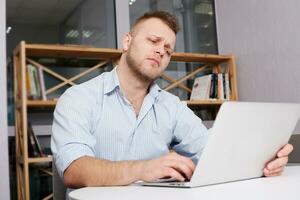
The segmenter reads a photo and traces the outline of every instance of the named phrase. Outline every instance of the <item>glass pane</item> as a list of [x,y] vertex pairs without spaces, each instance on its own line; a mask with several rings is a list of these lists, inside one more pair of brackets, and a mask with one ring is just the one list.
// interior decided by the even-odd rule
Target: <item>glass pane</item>
[[114,1],[104,0],[87,0],[75,9],[64,21],[60,26],[61,38],[61,43],[72,44],[84,44],[96,47],[100,47],[105,48],[105,47],[116,48],[116,35],[115,24]]
[[82,44],[97,47],[103,47],[116,48],[115,8],[114,1],[108,0],[78,0],[48,1],[32,0],[28,1],[14,0],[8,0],[6,3],[7,18],[6,16],[7,32],[7,57],[8,97],[8,111],[9,125],[14,125],[13,98],[13,85],[12,54],[14,48],[23,40],[27,43],[56,44]]
[[[189,40],[189,48],[191,52],[210,53],[217,53],[217,40],[216,33],[215,18],[214,5],[212,0],[194,0],[189,7],[187,4],[188,10],[186,18],[187,23],[185,23],[185,32],[191,34],[186,34]],[[189,26],[188,20],[191,21]]]
[[[171,0],[167,1],[151,0],[129,0],[130,18],[131,27],[134,24],[135,20],[146,12],[149,11],[161,10],[169,12],[176,16],[179,22],[181,29],[177,34],[175,50],[177,52],[211,53],[218,54],[217,45],[216,28],[215,21],[214,0]],[[170,77],[178,80],[189,72],[204,64],[198,63],[171,62],[165,72]],[[189,100],[190,94],[181,88],[177,87],[168,91],[178,96],[183,100]],[[164,88],[173,82],[168,81],[161,77],[157,82],[161,88]],[[191,88],[193,83],[194,77],[192,77],[181,83],[185,86]]]
[[186,52],[209,53],[217,53],[217,42],[215,21],[214,0],[174,0],[170,1],[148,0],[129,0],[130,10],[130,22],[132,26],[136,19],[143,14],[148,11],[162,10],[167,11],[173,14],[177,17],[181,27],[181,30],[177,33],[176,50],[178,52]]

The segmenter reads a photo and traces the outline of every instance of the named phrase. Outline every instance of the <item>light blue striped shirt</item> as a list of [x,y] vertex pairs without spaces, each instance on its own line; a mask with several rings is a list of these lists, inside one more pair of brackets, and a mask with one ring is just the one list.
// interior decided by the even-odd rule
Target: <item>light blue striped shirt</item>
[[173,149],[180,154],[192,158],[196,163],[207,141],[208,131],[199,118],[185,105],[175,96],[165,91],[161,90],[157,84],[153,84],[145,98],[138,116],[136,116],[133,108],[121,91],[116,68],[110,72],[106,72],[84,83],[69,88],[59,99],[54,112],[54,119],[52,129],[51,147],[59,174],[62,178],[64,170],[75,160],[83,156],[88,156],[115,161],[126,160],[139,160],[150,159],[158,157],[168,153],[169,149]]

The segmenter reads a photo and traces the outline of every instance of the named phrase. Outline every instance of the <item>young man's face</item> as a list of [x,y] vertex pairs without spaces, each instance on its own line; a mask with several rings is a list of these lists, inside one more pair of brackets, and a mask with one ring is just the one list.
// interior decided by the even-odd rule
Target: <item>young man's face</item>
[[175,33],[164,23],[159,19],[155,18],[151,18],[144,21],[140,22],[134,30],[132,35],[127,35],[127,39],[124,40],[124,51],[126,51],[126,60],[128,65],[137,76],[142,79],[146,81],[152,81],[158,78],[163,72],[168,65],[170,61],[171,55],[174,49],[176,38]]

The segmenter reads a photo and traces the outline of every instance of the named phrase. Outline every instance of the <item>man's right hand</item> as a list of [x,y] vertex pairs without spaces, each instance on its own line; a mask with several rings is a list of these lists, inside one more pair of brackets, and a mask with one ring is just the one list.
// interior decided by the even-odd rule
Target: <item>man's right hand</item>
[[191,178],[195,168],[195,166],[191,159],[180,155],[175,152],[170,152],[168,154],[158,158],[150,160],[138,161],[112,161],[86,156],[84,156],[74,160],[64,172],[64,182],[67,187],[76,188],[90,186],[104,186],[123,185],[127,185],[140,180],[148,182],[156,181],[159,179],[168,177],[173,178],[179,181],[183,181]]
[[140,178],[142,181],[151,182],[156,181],[159,179],[168,177],[173,178],[174,178],[179,181],[183,181],[188,180],[190,179],[195,169],[195,165],[192,160],[186,157],[180,155],[175,152],[171,152],[166,155],[152,160],[142,161],[140,167],[139,174],[140,172]]

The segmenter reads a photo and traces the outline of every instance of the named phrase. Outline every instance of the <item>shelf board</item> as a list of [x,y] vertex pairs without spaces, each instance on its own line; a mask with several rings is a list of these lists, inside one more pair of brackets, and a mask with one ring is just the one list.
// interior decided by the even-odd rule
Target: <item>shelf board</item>
[[[43,107],[41,106],[48,107],[52,107],[56,105],[57,101],[58,100],[28,100],[27,103],[28,107]],[[194,105],[192,106],[201,105],[220,105],[226,101],[222,100],[187,100],[185,101],[181,101],[189,105]]]
[[30,107],[54,107],[56,105],[57,101],[58,100],[27,100],[27,106]]
[[[97,48],[89,46],[81,45],[64,45],[42,44],[26,44],[25,47],[27,56],[31,56],[62,57],[81,57],[101,59],[108,59],[115,60],[120,58],[122,51],[118,49],[101,48]],[[231,59],[231,55],[216,55],[208,54],[192,53],[178,52],[174,52],[171,57],[171,61],[194,62],[201,62],[220,63],[225,61],[229,61]]]
[[171,57],[172,62],[173,61],[191,62],[195,62],[214,63],[220,63],[228,61],[231,59],[231,55],[214,55],[208,54],[192,53],[174,52]]
[[36,56],[57,57],[84,57],[89,58],[106,59],[110,59],[114,60],[119,58],[121,55],[122,51],[117,49],[100,48],[90,47],[92,46],[76,45],[56,45],[48,44],[50,45],[42,44],[26,44],[26,54],[29,56]]
[[186,101],[182,101],[185,103],[189,106],[197,106],[206,105],[204,106],[211,105],[220,105],[226,101],[222,100],[188,100]]
[[49,157],[32,157],[28,158],[28,163],[41,163],[48,162],[52,162],[52,156],[47,156]]

